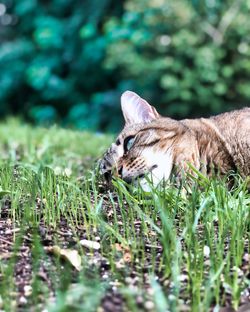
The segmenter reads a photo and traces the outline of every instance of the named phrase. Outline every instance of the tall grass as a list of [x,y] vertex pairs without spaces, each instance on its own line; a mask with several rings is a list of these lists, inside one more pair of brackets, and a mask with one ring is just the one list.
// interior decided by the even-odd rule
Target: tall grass
[[[207,311],[211,307],[220,307],[230,302],[235,309],[239,305],[243,291],[250,285],[247,275],[242,266],[244,255],[249,254],[250,218],[250,198],[246,183],[236,176],[234,187],[229,191],[226,181],[199,177],[187,192],[170,184],[165,187],[153,188],[151,192],[145,193],[141,189],[129,186],[119,179],[113,181],[113,189],[104,189],[97,174],[92,170],[94,162],[110,142],[112,138],[98,135],[79,133],[56,128],[48,129],[34,129],[28,126],[22,126],[15,121],[10,121],[0,127],[2,157],[0,166],[1,204],[0,209],[3,228],[0,238],[11,238],[10,257],[1,259],[0,268],[0,305],[3,310],[12,311],[24,308],[28,310],[32,307],[40,310],[45,307],[50,311],[96,311],[109,292],[122,295],[124,308],[133,311],[148,309],[155,311],[181,311],[188,307],[193,311]],[[46,247],[52,245],[78,251],[82,260],[81,271],[76,271],[69,262],[63,261],[59,256],[48,253]],[[20,274],[16,267],[26,264],[19,260],[25,256],[28,262],[27,273],[23,284],[26,288],[16,285]],[[82,239],[100,242],[100,250],[88,249],[80,244]],[[8,228],[12,234],[7,236]],[[24,256],[22,249],[26,245]]]

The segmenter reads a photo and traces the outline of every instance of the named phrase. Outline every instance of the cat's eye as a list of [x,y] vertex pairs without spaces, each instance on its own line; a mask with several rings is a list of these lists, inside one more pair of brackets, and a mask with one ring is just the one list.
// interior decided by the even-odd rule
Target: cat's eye
[[134,136],[131,136],[127,137],[124,141],[124,148],[125,152],[129,151],[133,145],[135,140],[135,137]]

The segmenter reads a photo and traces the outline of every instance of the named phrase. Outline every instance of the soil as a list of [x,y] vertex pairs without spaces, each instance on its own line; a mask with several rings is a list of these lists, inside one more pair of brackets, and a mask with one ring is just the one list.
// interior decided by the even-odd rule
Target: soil
[[[44,225],[43,221],[40,222],[37,232],[27,224],[25,230],[21,230],[18,224],[13,222],[9,217],[9,213],[11,202],[6,198],[2,203],[0,223],[0,259],[3,264],[13,260],[13,270],[15,285],[15,290],[12,296],[13,300],[12,307],[18,311],[33,311],[42,310],[45,298],[38,291],[36,301],[30,295],[34,286],[33,282],[34,268],[32,264],[32,254],[34,246],[34,232],[36,234],[45,249],[50,246],[56,245],[65,248],[77,249],[77,242],[75,236],[81,239],[88,239],[85,231],[83,227],[70,224],[63,218],[56,229]],[[150,299],[149,272],[152,249],[156,250],[159,259],[163,250],[159,241],[152,246],[147,238],[146,245],[146,256],[148,260],[145,267],[141,268],[139,263],[129,266],[130,260],[130,253],[123,250],[123,259],[129,267],[124,276],[124,283],[130,289],[136,289],[139,280],[143,279],[143,286],[145,290],[145,296],[140,294],[136,297],[135,304],[139,311],[154,311],[154,304]],[[67,267],[66,263],[60,260],[57,263],[53,254],[41,252],[41,259],[36,263],[40,264],[35,268],[35,273],[41,285],[45,284],[48,291],[47,295],[53,303],[55,296],[55,289],[57,284],[56,275],[51,273],[58,271],[58,266],[63,273]],[[114,279],[109,284],[97,312],[120,312],[128,310],[124,295],[119,292],[119,284],[118,280]],[[112,274],[111,269],[107,259],[102,256],[100,250],[92,251],[86,249],[86,254],[89,260],[89,269],[94,268],[98,270],[101,280],[106,281]],[[241,295],[239,312],[243,312],[250,311],[250,287],[249,285]],[[246,252],[244,256],[241,269],[242,274],[250,279],[249,255],[246,247]],[[224,308],[221,308],[220,312],[233,312],[234,310],[231,306],[231,296],[229,292],[226,296],[226,303]],[[105,208],[106,213],[110,221],[112,221],[113,212],[107,200]],[[188,298],[184,297],[182,311],[190,311]],[[71,270],[72,274],[70,282],[74,283],[77,279],[78,270]],[[171,288],[168,281],[159,275],[159,282],[166,287]],[[184,270],[181,274],[183,290],[185,287],[185,280],[187,280],[187,274]],[[93,233],[97,242],[100,241],[101,234],[97,231]],[[140,233],[140,221],[135,219],[135,226]],[[14,242],[20,238],[21,243],[16,251]],[[41,200],[37,198],[37,209],[41,209],[42,205]],[[117,213],[118,219],[122,220],[119,209],[117,206]],[[0,282],[3,278],[2,274],[0,270]],[[118,243],[117,249],[121,248]]]

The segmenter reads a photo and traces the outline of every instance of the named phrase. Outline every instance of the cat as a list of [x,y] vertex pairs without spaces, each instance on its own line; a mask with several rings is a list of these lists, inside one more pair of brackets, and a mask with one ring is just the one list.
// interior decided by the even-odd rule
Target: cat
[[135,181],[139,182],[142,187],[146,188],[147,182],[146,175],[150,174],[154,186],[163,180],[168,180],[173,173],[180,178],[186,173],[192,171],[192,166],[206,176],[210,176],[216,172],[222,175],[227,174],[230,170],[236,171],[244,178],[250,175],[250,108],[246,108],[222,114],[208,118],[176,120],[166,117],[162,117],[148,102],[132,91],[125,91],[121,97],[121,106],[125,122],[124,128],[118,136],[116,140],[106,152],[100,162],[100,170],[107,180],[111,179],[113,175],[117,175],[125,181],[129,183]]

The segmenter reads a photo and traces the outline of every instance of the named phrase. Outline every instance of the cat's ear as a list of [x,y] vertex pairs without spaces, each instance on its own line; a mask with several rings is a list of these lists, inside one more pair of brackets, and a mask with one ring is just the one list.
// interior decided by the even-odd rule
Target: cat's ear
[[122,94],[121,99],[121,105],[124,118],[126,122],[126,124],[139,123],[146,123],[151,121],[160,117],[160,116],[154,107],[150,105],[147,101],[143,99],[135,93],[131,91],[127,91]]

